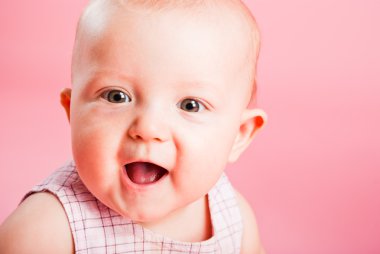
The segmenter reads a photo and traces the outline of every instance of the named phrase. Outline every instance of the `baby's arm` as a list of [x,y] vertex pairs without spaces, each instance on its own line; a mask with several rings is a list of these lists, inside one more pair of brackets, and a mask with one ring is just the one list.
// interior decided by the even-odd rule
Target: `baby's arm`
[[242,215],[244,227],[242,244],[241,253],[244,254],[252,253],[253,254],[266,254],[261,244],[257,225],[255,217],[251,208],[249,204],[241,194],[236,191],[237,200],[238,200]]
[[69,254],[73,253],[74,247],[70,230],[66,215],[60,203],[52,194],[46,193],[37,193],[27,198],[7,219],[0,227],[0,253],[4,254],[13,253],[21,254],[26,253],[30,254],[37,253],[59,253]]

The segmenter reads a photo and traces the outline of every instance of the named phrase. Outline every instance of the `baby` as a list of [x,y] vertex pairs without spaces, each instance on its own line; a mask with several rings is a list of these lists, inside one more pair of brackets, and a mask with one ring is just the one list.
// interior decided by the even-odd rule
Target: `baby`
[[73,159],[32,190],[0,229],[0,253],[257,253],[263,253],[253,212],[243,197],[233,189],[227,177],[223,172],[227,163],[235,161],[248,146],[256,133],[265,124],[266,114],[255,106],[255,72],[259,46],[259,38],[256,23],[246,7],[239,0],[93,0],[86,8],[78,24],[72,63],[72,89],[64,89],[61,94],[61,103],[66,111],[71,126]]

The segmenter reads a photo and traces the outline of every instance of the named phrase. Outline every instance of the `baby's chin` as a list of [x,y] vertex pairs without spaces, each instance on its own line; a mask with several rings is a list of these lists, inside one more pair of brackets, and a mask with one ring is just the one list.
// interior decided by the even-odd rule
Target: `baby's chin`
[[138,224],[139,224],[145,228],[150,229],[152,229],[161,224],[171,213],[171,211],[164,209],[165,210],[155,208],[157,209],[152,208],[144,209],[130,209],[126,211],[120,211],[120,215],[125,218],[129,219]]
[[174,221],[177,216],[181,216],[182,212],[188,207],[188,204],[182,202],[178,203],[168,203],[164,203],[146,204],[138,204],[132,207],[126,204],[122,204],[129,207],[120,207],[113,209],[111,206],[111,208],[124,218],[131,220],[136,223],[148,229],[158,229],[167,222]]
[[108,196],[105,200],[98,199],[116,213],[122,217],[130,220],[143,226],[147,226],[148,229],[150,224],[151,225],[159,224],[160,221],[168,217],[178,207],[172,204],[168,204],[157,202],[149,202],[149,200],[145,200],[141,202],[137,202],[133,200],[129,202],[128,200],[123,200],[123,195],[117,195],[117,197],[114,197],[112,201]]

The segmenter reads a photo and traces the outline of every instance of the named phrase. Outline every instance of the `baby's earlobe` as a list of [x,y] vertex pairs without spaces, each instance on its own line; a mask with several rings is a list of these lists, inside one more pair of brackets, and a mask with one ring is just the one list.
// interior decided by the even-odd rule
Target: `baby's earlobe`
[[71,90],[70,88],[66,88],[62,90],[60,94],[60,102],[63,107],[65,110],[68,119],[70,122],[70,112],[71,94]]

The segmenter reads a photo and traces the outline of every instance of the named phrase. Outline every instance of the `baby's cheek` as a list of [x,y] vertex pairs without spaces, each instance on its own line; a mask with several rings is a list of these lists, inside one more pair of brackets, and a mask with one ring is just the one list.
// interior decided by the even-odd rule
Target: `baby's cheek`
[[176,187],[176,191],[182,195],[184,199],[188,200],[189,202],[194,200],[208,193],[208,192],[216,182],[220,176],[223,171],[223,167],[213,160],[206,155],[200,153],[191,160],[183,161],[184,164],[178,168],[175,174],[174,184]]

